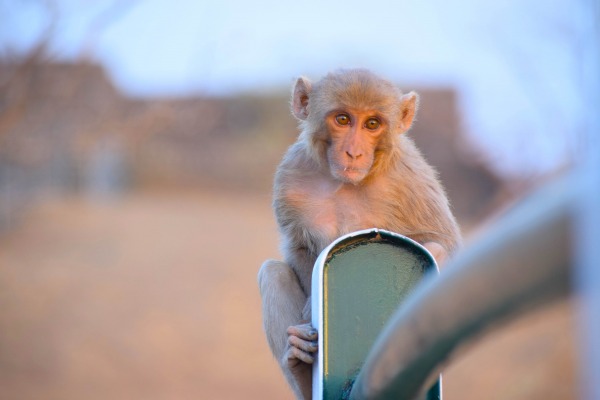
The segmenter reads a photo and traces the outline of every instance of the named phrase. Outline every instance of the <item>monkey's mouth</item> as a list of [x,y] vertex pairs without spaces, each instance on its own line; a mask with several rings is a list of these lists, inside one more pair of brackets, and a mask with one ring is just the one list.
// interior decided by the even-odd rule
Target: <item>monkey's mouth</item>
[[366,176],[368,172],[368,168],[361,168],[353,166],[337,166],[333,172],[334,177],[342,182],[356,184],[360,182]]

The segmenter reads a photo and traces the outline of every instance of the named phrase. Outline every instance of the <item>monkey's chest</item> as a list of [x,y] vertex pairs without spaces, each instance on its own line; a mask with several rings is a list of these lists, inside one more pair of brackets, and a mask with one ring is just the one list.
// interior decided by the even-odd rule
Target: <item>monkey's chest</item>
[[340,236],[353,231],[375,227],[377,226],[378,222],[374,220],[370,202],[364,196],[354,195],[351,193],[336,193],[307,193],[299,214],[303,216],[303,224],[307,230],[317,236],[322,242],[319,247],[324,247]]

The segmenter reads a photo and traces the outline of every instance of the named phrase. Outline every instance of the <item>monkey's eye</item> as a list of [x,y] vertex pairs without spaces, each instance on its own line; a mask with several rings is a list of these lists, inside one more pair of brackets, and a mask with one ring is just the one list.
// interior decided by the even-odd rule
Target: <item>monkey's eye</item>
[[370,118],[366,121],[365,126],[366,128],[370,130],[374,130],[378,128],[380,125],[380,121],[375,118]]
[[347,125],[350,123],[350,119],[348,115],[346,114],[338,114],[335,118],[336,122],[341,125]]

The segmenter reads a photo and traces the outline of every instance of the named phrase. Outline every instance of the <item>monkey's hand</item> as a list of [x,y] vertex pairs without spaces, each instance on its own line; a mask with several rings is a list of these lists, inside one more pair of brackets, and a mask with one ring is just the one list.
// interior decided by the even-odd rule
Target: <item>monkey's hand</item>
[[317,330],[309,323],[288,327],[287,331],[288,337],[288,341],[285,354],[285,358],[287,361],[288,368],[292,371],[303,364],[313,364],[318,347],[317,341],[318,335]]
[[436,262],[440,267],[446,262],[448,255],[447,251],[440,244],[436,242],[428,242],[424,244],[424,246],[433,256],[435,258]]
[[318,348],[317,340],[318,336],[317,330],[309,323],[297,325],[288,327],[287,331],[288,337],[288,341],[284,355],[284,359],[282,360],[294,378],[297,388],[302,395],[300,398],[307,399],[312,399],[312,368]]

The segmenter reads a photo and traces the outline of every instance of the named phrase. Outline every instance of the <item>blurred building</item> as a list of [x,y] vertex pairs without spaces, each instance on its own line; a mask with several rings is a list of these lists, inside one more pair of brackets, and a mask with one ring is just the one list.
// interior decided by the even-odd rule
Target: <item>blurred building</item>
[[[0,65],[0,226],[8,226],[20,209],[46,194],[84,193],[96,196],[111,196],[141,185],[200,186],[209,189],[248,190],[270,191],[272,175],[286,147],[296,139],[297,126],[288,109],[288,95],[265,97],[247,95],[231,98],[134,99],[123,96],[113,85],[99,66],[87,63],[72,64],[26,62],[19,65]],[[421,95],[421,105],[415,126],[410,133],[429,161],[437,168],[450,196],[456,215],[464,225],[471,226],[487,214],[496,205],[506,183],[469,152],[469,146],[462,131],[454,93],[451,89],[416,89]]]

